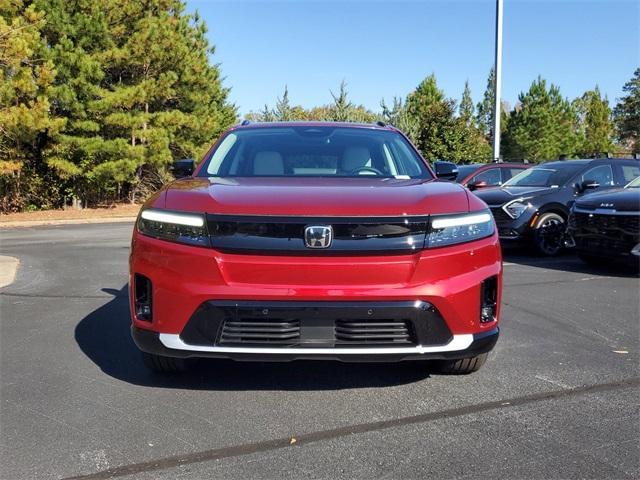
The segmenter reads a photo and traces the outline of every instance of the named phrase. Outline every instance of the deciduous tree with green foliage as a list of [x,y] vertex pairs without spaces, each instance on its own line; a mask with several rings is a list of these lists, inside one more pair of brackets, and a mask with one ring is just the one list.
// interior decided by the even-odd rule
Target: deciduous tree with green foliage
[[636,69],[632,78],[622,87],[625,94],[619,101],[614,110],[614,116],[620,140],[629,144],[634,153],[640,153],[640,68]]

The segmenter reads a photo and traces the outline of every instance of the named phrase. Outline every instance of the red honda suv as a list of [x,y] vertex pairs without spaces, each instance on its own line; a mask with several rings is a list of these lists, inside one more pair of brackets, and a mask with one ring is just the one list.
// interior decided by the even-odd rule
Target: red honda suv
[[385,124],[367,125],[336,123],[277,123],[251,124],[244,122],[223,134],[190,177],[176,180],[154,195],[142,208],[133,232],[130,260],[130,298],[133,337],[148,367],[161,372],[183,371],[192,357],[218,357],[245,360],[327,359],[349,361],[431,360],[431,367],[446,373],[467,373],[478,370],[497,341],[501,291],[502,261],[494,220],[486,205],[460,185],[438,181],[426,162],[401,132]]

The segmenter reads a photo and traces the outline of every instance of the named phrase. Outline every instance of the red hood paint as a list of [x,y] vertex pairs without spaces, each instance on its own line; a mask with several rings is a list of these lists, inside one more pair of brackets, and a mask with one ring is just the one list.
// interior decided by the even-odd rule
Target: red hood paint
[[153,205],[171,210],[182,211],[245,215],[352,216],[389,216],[458,213],[469,211],[469,200],[466,190],[458,184],[420,179],[407,180],[371,178],[262,178],[252,177],[216,178],[195,177],[179,180],[169,184],[161,195],[155,198]]

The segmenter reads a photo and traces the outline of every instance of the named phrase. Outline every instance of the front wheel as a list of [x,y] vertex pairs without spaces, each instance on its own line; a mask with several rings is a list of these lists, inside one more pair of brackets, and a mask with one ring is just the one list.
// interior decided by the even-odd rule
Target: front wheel
[[141,352],[142,354],[143,362],[147,368],[157,373],[170,374],[184,372],[188,370],[190,365],[187,359],[162,356],[145,352]]
[[484,364],[488,356],[488,353],[483,353],[473,357],[454,360],[450,360],[440,361],[436,363],[436,368],[438,373],[453,375],[460,375],[469,374],[478,371]]
[[536,251],[541,254],[547,256],[555,256],[562,250],[566,226],[564,217],[556,213],[549,212],[542,214],[536,223],[533,235],[533,241]]

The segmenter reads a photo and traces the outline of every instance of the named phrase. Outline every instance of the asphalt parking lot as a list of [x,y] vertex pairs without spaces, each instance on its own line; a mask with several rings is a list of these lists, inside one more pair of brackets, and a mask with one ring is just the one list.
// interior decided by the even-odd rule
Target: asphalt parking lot
[[463,377],[430,375],[421,363],[386,364],[202,362],[194,372],[170,379],[146,372],[130,337],[126,287],[130,224],[52,226],[0,230],[0,254],[18,257],[21,263],[14,283],[0,290],[1,478],[11,479],[68,478],[402,478],[639,478],[640,470],[639,277],[623,270],[594,270],[570,254],[547,260],[508,252],[505,258],[505,285],[501,339],[482,371]]

